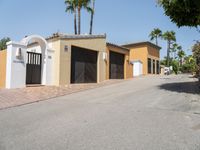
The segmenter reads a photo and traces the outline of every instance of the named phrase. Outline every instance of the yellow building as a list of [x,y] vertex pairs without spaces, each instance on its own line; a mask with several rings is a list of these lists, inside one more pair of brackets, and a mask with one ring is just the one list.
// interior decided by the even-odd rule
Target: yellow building
[[107,50],[106,48],[107,53],[107,57],[106,72],[106,79],[126,79],[134,77],[132,75],[132,73],[133,66],[134,65],[130,64],[129,57],[129,49],[124,47],[119,46],[115,44],[107,43]]
[[[52,59],[51,70],[51,74],[52,85],[67,85],[75,83],[98,83],[104,81],[106,77],[106,62],[103,58],[104,54],[106,54],[106,35],[72,35],[58,34],[54,34],[53,36],[46,38],[49,48],[52,52],[51,61]],[[33,52],[41,52],[37,50],[37,44],[32,44],[28,47],[28,51]]]
[[133,61],[141,62],[142,70],[142,75],[153,74],[159,74],[160,72],[160,49],[162,48],[150,42],[141,42],[139,43],[133,43],[124,45],[122,46],[130,49],[130,61],[135,62]]

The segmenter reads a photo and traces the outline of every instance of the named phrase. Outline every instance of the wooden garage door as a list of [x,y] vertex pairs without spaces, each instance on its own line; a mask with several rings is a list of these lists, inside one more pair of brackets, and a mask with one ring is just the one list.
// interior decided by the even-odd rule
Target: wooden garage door
[[73,46],[72,45],[71,63],[71,83],[96,83],[97,81],[97,52],[95,51],[82,48]]
[[109,73],[110,79],[124,79],[124,55],[122,54],[110,51],[110,56]]

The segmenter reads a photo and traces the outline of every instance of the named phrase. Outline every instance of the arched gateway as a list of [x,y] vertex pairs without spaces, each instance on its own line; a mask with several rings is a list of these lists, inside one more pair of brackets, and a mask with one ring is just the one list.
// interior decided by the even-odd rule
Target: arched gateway
[[[7,44],[7,60],[6,81],[6,88],[20,88],[24,87],[28,84],[40,84],[45,85],[49,84],[47,80],[47,76],[46,71],[47,73],[47,68],[49,68],[52,66],[49,66],[49,61],[47,60],[48,50],[48,45],[46,40],[42,37],[38,35],[32,35],[27,37],[26,37],[19,42],[16,42],[12,41],[8,43]],[[28,51],[28,45],[31,44],[35,44],[33,43],[37,43],[41,50],[40,52],[32,52]]]

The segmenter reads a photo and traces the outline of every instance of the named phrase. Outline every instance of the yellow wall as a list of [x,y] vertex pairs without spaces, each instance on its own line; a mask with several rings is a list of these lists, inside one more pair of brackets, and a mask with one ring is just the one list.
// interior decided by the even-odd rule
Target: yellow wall
[[143,65],[143,74],[146,75],[147,73],[147,56],[148,54],[147,47],[145,46],[141,47],[136,47],[130,48],[130,60],[138,60],[142,61]]
[[133,64],[131,64],[129,59],[129,55],[126,55],[127,58],[125,59],[127,60],[126,63],[127,64],[125,68],[126,69],[126,73],[125,71],[126,74],[125,75],[126,79],[133,78]]
[[160,50],[158,50],[150,46],[148,46],[148,55],[152,56],[156,58],[160,58]]
[[123,54],[125,55],[124,64],[124,77],[125,79],[132,78],[133,76],[133,65],[129,63],[129,50],[121,49],[123,48],[113,46],[111,45],[107,45],[107,50],[106,48],[107,53],[107,57],[106,68],[106,78],[108,81],[109,77],[109,65],[110,61],[109,60],[110,56],[109,58],[110,51],[111,51]]
[[[70,84],[71,80],[71,46],[75,46],[84,48],[96,51],[98,52],[98,58],[97,67],[98,65],[97,72],[97,81],[98,83],[103,81],[105,80],[106,68],[106,63],[103,59],[103,52],[106,52],[106,39],[104,38],[91,38],[89,39],[54,39],[52,42],[52,46],[55,51],[55,61],[54,66],[56,75],[55,76],[55,82],[54,80],[55,85],[66,85]],[[68,50],[67,52],[64,50],[66,45],[67,47],[68,45]]]
[[4,51],[0,51],[0,88],[5,88],[6,74],[6,64],[7,60],[6,62],[7,58],[7,50],[2,50]]

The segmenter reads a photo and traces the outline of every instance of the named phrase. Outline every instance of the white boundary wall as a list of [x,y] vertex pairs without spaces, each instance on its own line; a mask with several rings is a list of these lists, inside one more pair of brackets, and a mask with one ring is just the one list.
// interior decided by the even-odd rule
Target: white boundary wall
[[[33,35],[25,38],[20,42],[16,42],[12,41],[7,43],[7,52],[6,81],[6,88],[10,89],[15,88],[22,88],[26,87],[26,73],[27,51],[27,47],[30,41],[39,43],[40,47],[41,47],[42,59],[42,75],[41,73],[42,81],[42,85],[52,85],[53,81],[53,65],[54,51],[49,49],[46,40],[42,37],[38,35]],[[16,56],[20,53],[20,57]]]

